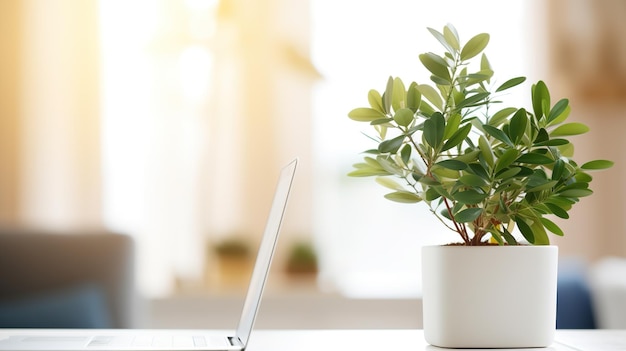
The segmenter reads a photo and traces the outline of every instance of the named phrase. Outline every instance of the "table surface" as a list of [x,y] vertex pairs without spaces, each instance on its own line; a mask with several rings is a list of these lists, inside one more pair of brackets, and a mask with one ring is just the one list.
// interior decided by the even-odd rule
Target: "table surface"
[[[330,329],[326,330],[254,330],[251,336],[247,351],[311,351],[315,350],[334,351],[357,350],[361,351],[422,350],[433,351],[442,349],[428,345],[424,339],[422,330],[349,330]],[[557,330],[555,341],[550,347],[540,349],[535,348],[527,350],[570,351],[609,351],[626,350],[626,330]],[[0,329],[0,340],[8,336],[17,334],[26,335],[41,334],[41,330],[32,330]],[[90,334],[106,332],[106,330],[66,330],[54,330],[54,332],[64,334]],[[117,330],[117,332],[133,333],[133,330]],[[155,333],[169,332],[171,330],[154,330]],[[173,332],[186,332],[183,330],[177,330]],[[489,351],[497,351],[496,348]]]
[[[440,348],[428,345],[424,339],[422,330],[265,330],[253,332],[247,351],[315,350],[336,351],[343,350],[381,350],[443,350]],[[601,351],[626,350],[626,330],[557,330],[554,343],[547,348],[541,349],[534,348],[527,350],[574,351]],[[488,349],[492,351],[497,349]]]

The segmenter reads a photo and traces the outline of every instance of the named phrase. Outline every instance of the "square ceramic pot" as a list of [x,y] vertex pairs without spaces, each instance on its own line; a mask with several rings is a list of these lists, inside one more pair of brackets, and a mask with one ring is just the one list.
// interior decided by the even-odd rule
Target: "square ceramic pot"
[[423,292],[423,323],[425,339],[430,345],[453,348],[508,348],[547,347],[553,342],[556,325],[556,298],[558,251],[557,246],[427,246],[422,248]]

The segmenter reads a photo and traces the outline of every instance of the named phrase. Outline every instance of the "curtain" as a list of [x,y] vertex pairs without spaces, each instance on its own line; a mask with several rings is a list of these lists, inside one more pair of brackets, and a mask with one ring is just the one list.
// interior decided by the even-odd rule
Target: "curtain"
[[295,4],[280,0],[248,1],[242,0],[206,1],[173,0],[143,1],[6,0],[0,5],[2,32],[0,40],[3,50],[0,84],[1,135],[0,224],[39,227],[60,231],[102,227],[131,235],[137,243],[137,276],[139,288],[146,296],[165,296],[186,285],[205,289],[203,278],[210,244],[240,232],[253,246],[260,240],[280,167],[297,155],[302,160],[288,218],[284,223],[282,247],[302,237],[311,238],[310,135],[310,90],[318,75],[308,58],[308,8],[305,2]]
[[[103,118],[105,223],[132,234],[139,243],[139,285],[148,296],[164,296],[180,288],[201,287],[211,246],[230,236],[241,236],[255,247],[262,233],[280,167],[294,156],[300,156],[304,164],[298,175],[299,187],[292,203],[290,215],[294,219],[285,223],[285,237],[310,236],[308,169],[310,134],[307,126],[310,122],[309,93],[316,71],[292,57],[306,59],[307,38],[284,38],[284,33],[307,32],[306,11],[294,11],[278,1],[253,1],[192,2],[186,1],[137,2],[101,2],[103,58],[104,114]],[[304,21],[284,24],[282,19],[296,15]],[[137,23],[145,23],[144,30],[136,32]]]

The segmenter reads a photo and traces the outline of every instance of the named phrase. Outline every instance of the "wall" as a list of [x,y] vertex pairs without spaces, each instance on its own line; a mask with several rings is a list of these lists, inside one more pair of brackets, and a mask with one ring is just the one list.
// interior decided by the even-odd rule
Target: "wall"
[[22,21],[20,1],[15,0],[0,1],[0,52],[3,52],[0,56],[0,223],[5,223],[13,224],[18,221],[20,203],[19,198],[20,177],[19,166],[20,162],[19,157],[19,119],[20,109],[19,98],[21,63],[21,51],[20,28]]
[[61,229],[72,227],[97,227],[101,225],[100,215],[99,84],[96,1],[83,1],[7,0],[0,3],[0,21],[3,27],[0,35],[3,55],[0,59],[0,140],[0,165],[2,169],[0,181],[0,219],[2,224],[25,225]]
[[622,132],[626,127],[626,41],[622,40],[626,29],[626,24],[623,20],[626,15],[626,3],[620,0],[582,1],[558,0],[548,2],[546,26],[547,35],[548,71],[554,100],[567,96],[572,106],[571,120],[583,122],[591,128],[590,132],[577,138],[576,159],[582,162],[592,159],[609,159],[616,163],[612,169],[592,174],[594,180],[591,185],[595,193],[591,197],[582,199],[574,208],[569,219],[562,224],[566,232],[566,237],[554,240],[560,247],[562,255],[576,255],[592,261],[606,255],[626,256],[626,224],[623,219],[626,210],[623,199],[626,195],[626,188],[622,178],[626,170],[626,158],[622,155],[626,147],[626,141]]

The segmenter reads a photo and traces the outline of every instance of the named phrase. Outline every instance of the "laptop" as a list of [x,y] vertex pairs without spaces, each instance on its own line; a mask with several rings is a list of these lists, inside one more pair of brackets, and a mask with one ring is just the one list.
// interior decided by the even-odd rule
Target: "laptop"
[[298,160],[295,159],[282,168],[252,274],[239,322],[235,331],[231,333],[214,330],[165,330],[117,329],[8,329],[0,330],[0,350],[30,350],[34,351],[55,350],[107,350],[120,351],[143,350],[237,350],[244,350],[249,341],[274,252],[294,177]]

